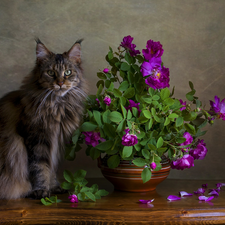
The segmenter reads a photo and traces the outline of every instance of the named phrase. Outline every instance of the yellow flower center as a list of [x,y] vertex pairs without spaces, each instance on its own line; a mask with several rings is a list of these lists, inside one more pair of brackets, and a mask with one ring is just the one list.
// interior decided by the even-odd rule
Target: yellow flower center
[[156,75],[156,79],[160,79],[161,73],[159,71]]

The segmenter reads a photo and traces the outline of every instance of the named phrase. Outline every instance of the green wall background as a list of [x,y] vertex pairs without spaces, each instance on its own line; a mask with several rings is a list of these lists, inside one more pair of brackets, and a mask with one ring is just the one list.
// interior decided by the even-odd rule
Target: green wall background
[[[0,76],[1,80],[0,97],[6,93],[18,88],[22,79],[33,67],[35,60],[35,37],[39,37],[52,52],[61,53],[69,49],[77,39],[84,38],[82,46],[83,54],[83,64],[85,76],[90,84],[90,95],[96,92],[97,72],[108,65],[104,59],[108,51],[108,46],[116,49],[123,37],[129,35],[133,36],[138,49],[143,49],[150,38],[163,44],[164,52],[163,59],[164,65],[170,69],[171,88],[175,85],[176,97],[183,98],[189,90],[188,80],[191,80],[194,84],[200,99],[205,105],[209,107],[209,99],[213,100],[215,95],[225,98],[225,78],[224,74],[225,64],[225,0],[219,0],[109,0],[7,0],[0,0]],[[205,160],[201,161],[195,161],[195,167],[185,171],[171,171],[169,178],[204,179],[225,179],[225,134],[224,130],[225,121],[216,121],[204,137],[208,150]],[[77,154],[75,162],[63,162],[58,173],[62,175],[63,169],[75,170],[81,168],[88,171],[88,177],[102,177],[101,173],[97,167],[97,163],[86,157],[83,150]]]

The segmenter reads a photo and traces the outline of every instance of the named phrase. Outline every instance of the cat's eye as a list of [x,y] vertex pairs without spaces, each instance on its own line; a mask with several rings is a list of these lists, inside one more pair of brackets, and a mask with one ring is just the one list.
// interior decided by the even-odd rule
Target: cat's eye
[[55,74],[56,73],[52,70],[48,70],[47,73],[49,76],[54,76]]
[[69,76],[71,74],[71,70],[67,70],[64,72],[65,76]]

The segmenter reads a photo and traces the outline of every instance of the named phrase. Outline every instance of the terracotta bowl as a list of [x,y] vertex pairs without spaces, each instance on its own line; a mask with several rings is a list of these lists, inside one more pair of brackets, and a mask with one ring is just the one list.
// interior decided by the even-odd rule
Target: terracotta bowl
[[162,166],[162,169],[158,171],[152,171],[152,176],[149,182],[143,183],[141,176],[141,175],[143,168],[138,167],[132,163],[130,165],[130,161],[121,161],[121,162],[117,168],[112,169],[102,164],[100,157],[98,160],[98,165],[104,177],[114,185],[114,189],[117,190],[125,191],[130,192],[144,192],[151,191],[155,190],[157,185],[167,178],[169,174],[170,170],[170,163],[169,159],[165,158],[163,158],[161,162]]

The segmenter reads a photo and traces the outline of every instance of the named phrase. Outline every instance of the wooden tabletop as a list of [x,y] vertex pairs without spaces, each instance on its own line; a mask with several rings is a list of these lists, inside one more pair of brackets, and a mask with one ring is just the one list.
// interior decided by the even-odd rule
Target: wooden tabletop
[[[108,190],[110,194],[95,202],[88,202],[70,203],[68,199],[68,194],[58,195],[62,202],[56,205],[46,206],[42,205],[39,200],[25,199],[6,201],[8,200],[0,200],[0,223],[7,224],[100,224],[131,224],[135,225],[142,224],[203,224],[225,224],[225,186],[218,196],[209,202],[202,202],[198,200],[198,196],[184,197],[180,200],[171,202],[166,199],[170,195],[178,195],[179,191],[193,192],[200,188],[203,183],[208,183],[208,188],[215,188],[217,183],[225,181],[207,181],[185,180],[180,180],[168,179],[164,181],[158,186],[156,191],[144,193],[132,193],[113,191],[113,187],[109,182],[104,179],[91,179],[89,184],[96,183],[102,188]],[[154,199],[151,205],[139,203],[139,199]]]

